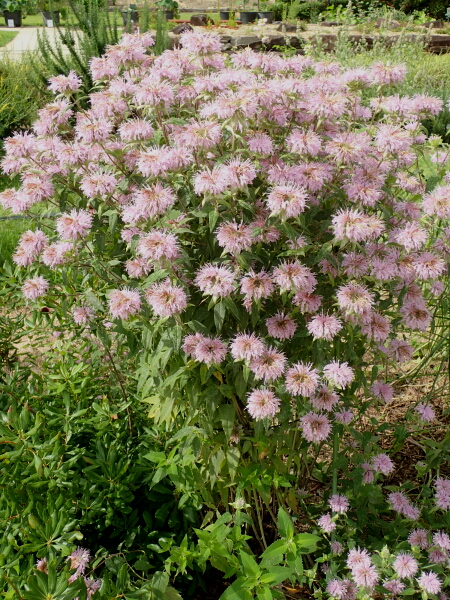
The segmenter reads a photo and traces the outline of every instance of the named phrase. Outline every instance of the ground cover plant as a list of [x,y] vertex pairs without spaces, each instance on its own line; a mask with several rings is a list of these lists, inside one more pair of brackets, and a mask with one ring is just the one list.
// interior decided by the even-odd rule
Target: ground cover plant
[[[176,597],[175,587],[187,598],[214,568],[228,582],[222,599],[277,598],[282,583],[341,600],[377,595],[438,597],[448,586],[450,484],[448,466],[448,435],[434,435],[436,412],[428,397],[415,398],[401,424],[379,418],[396,393],[388,377],[412,358],[416,347],[442,309],[449,249],[450,188],[447,174],[448,148],[439,137],[427,137],[422,122],[439,116],[444,102],[425,93],[403,96],[395,94],[407,74],[404,65],[381,63],[349,69],[329,60],[242,51],[228,57],[221,54],[218,37],[190,32],[182,35],[182,48],[152,56],[152,36],[127,36],[90,64],[95,87],[84,110],[81,79],[74,73],[50,78],[55,100],[42,109],[31,133],[17,133],[5,141],[4,172],[19,175],[23,185],[0,193],[3,208],[35,218],[35,227],[23,233],[3,282],[4,294],[31,313],[30,329],[62,336],[58,372],[31,389],[36,373],[22,379],[23,392],[12,401],[20,372],[9,371],[3,407],[3,523],[8,524],[3,572],[5,593],[29,598]],[[412,482],[393,457],[405,443],[418,437],[425,453]],[[136,491],[152,504],[166,495],[167,512],[145,510]],[[170,512],[169,532],[159,533]],[[70,503],[61,492],[69,489]]]

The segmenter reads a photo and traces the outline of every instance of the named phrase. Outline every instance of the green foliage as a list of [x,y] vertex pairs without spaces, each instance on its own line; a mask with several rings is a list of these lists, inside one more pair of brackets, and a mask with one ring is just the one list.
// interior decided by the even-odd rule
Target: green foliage
[[25,10],[27,6],[27,0],[0,0],[0,11],[2,11],[6,10],[12,12],[20,10]]
[[68,0],[71,18],[65,23],[64,28],[57,26],[57,34],[56,43],[50,39],[45,29],[38,33],[39,56],[43,66],[38,72],[38,76],[35,80],[37,85],[42,87],[47,84],[47,80],[50,75],[67,74],[74,68],[82,78],[83,88],[86,93],[92,88],[93,83],[89,68],[91,58],[103,55],[107,46],[118,42],[120,35],[117,24],[118,14],[109,12],[107,2],[102,0],[85,0],[81,3],[77,0]]
[[49,93],[45,90],[37,92],[30,84],[30,78],[34,67],[28,57],[24,56],[19,60],[11,58],[6,53],[0,57],[0,139],[9,135],[14,131],[21,128],[29,127],[37,115],[37,111],[49,98]]
[[430,18],[437,19],[444,19],[445,17],[448,4],[448,0],[394,0],[393,5],[394,7],[407,13],[411,13],[415,11],[425,11]]

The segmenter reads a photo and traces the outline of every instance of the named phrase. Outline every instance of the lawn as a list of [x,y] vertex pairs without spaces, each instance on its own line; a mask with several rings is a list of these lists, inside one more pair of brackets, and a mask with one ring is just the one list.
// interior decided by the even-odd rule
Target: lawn
[[17,31],[11,32],[13,31],[0,31],[0,47],[4,47],[5,46],[15,38],[18,32]]

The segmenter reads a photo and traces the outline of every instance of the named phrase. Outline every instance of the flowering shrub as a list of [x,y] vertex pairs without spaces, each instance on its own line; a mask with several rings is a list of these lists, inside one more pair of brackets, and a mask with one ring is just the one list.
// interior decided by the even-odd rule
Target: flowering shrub
[[[173,433],[163,452],[151,452],[145,457],[157,466],[150,485],[170,478],[183,505],[227,508],[228,503],[248,509],[248,524],[263,549],[268,546],[264,522],[274,521],[275,505],[312,518],[325,533],[333,532],[327,589],[331,597],[350,598],[375,586],[386,595],[401,593],[406,578],[410,589],[433,595],[443,589],[441,552],[447,561],[447,548],[433,541],[433,554],[419,566],[419,553],[379,554],[382,564],[364,550],[351,549],[358,528],[363,538],[375,530],[388,530],[393,553],[421,517],[421,509],[403,487],[380,485],[397,467],[364,422],[392,400],[395,390],[383,374],[414,356],[414,332],[425,332],[432,321],[431,302],[443,292],[449,246],[450,180],[444,175],[448,154],[438,138],[427,141],[419,122],[439,114],[443,101],[426,95],[403,97],[386,94],[406,75],[403,65],[377,65],[345,71],[337,63],[245,51],[223,56],[217,36],[188,33],[181,35],[182,48],[154,57],[147,53],[152,37],[126,35],[90,66],[98,87],[89,96],[90,109],[76,111],[80,79],[74,74],[50,79],[56,99],[42,110],[32,133],[18,133],[5,141],[4,171],[21,175],[23,186],[0,193],[0,203],[13,212],[45,217],[42,227],[24,233],[14,256],[22,294],[30,307],[48,306],[59,327],[98,337],[108,348],[112,337],[138,359],[139,396],[150,408],[149,417],[161,430]],[[302,495],[309,493],[312,480],[329,486],[331,514],[305,505]],[[433,513],[449,509],[449,481],[430,472],[435,494]],[[417,429],[434,419],[433,409],[426,402],[417,405],[411,419]],[[349,499],[359,524],[349,521],[342,543],[335,538],[336,521],[349,510]],[[171,554],[168,565],[185,572],[187,547],[169,548]],[[378,96],[366,104],[364,90],[375,87]],[[344,551],[343,543],[350,545],[346,564],[334,556]],[[219,565],[228,576],[237,572]],[[389,581],[381,588],[381,572]]]

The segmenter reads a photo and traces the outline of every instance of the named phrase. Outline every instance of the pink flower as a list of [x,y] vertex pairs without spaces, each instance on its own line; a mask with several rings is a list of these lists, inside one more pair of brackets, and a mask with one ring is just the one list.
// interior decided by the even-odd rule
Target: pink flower
[[51,268],[58,266],[66,262],[68,253],[73,250],[73,244],[70,242],[57,242],[50,245],[44,249],[41,257],[43,263]]
[[286,360],[285,355],[281,352],[277,352],[275,349],[268,347],[258,356],[252,359],[249,366],[251,371],[252,371],[257,379],[261,379],[266,382],[274,380],[280,377],[284,373]]
[[426,530],[422,529],[416,529],[412,531],[408,537],[408,541],[411,546],[416,546],[422,549],[426,549],[429,545],[428,538],[428,534]]
[[355,582],[358,586],[362,587],[373,588],[378,582],[379,576],[376,570],[375,566],[371,565],[361,564],[356,566],[352,571],[352,575]]
[[312,412],[309,412],[301,418],[300,423],[303,437],[308,441],[314,443],[318,443],[327,439],[331,432],[332,427],[327,417],[323,415]]
[[235,290],[235,277],[233,272],[227,267],[218,267],[211,264],[206,264],[198,270],[197,274],[194,281],[201,291],[216,298],[230,295]]
[[234,158],[228,160],[222,168],[223,177],[227,183],[227,187],[241,189],[252,182],[256,177],[256,170],[249,159],[243,161],[239,158]]
[[74,321],[76,325],[85,325],[94,318],[95,314],[92,308],[86,305],[81,305],[83,306],[74,307],[71,312],[72,312],[72,316]]
[[349,366],[347,362],[340,363],[339,361],[332,361],[323,368],[324,377],[337,387],[342,389],[346,387],[353,381],[354,377],[354,373],[353,369]]
[[148,121],[141,119],[136,119],[128,121],[121,124],[118,130],[119,135],[122,140],[126,142],[129,142],[141,140],[147,140],[151,139],[154,135],[154,130],[152,126]]
[[227,353],[227,345],[218,338],[202,337],[195,346],[194,353],[194,358],[200,362],[206,363],[208,366],[212,364],[221,364]]
[[348,240],[352,242],[363,242],[378,238],[385,229],[384,223],[377,217],[369,215],[357,210],[342,209],[333,217],[332,222],[335,236],[337,240]]
[[329,513],[323,515],[319,518],[317,522],[320,528],[324,530],[326,533],[330,533],[336,529],[336,523],[332,521],[332,517]]
[[343,549],[343,545],[340,542],[336,541],[335,541],[330,544],[331,551],[335,554],[339,554],[338,555],[342,553],[344,548]]
[[416,405],[415,410],[419,415],[422,421],[427,422],[431,422],[435,420],[435,412],[431,406],[430,405],[426,405],[422,403],[420,403]]
[[289,218],[296,217],[305,210],[308,197],[306,190],[294,183],[288,183],[284,185],[279,185],[272,188],[267,198],[266,202],[269,209],[273,215],[279,215],[284,218]]
[[146,275],[150,272],[150,267],[147,262],[142,258],[139,257],[135,259],[130,259],[126,261],[125,266],[128,275],[132,278],[139,278]]
[[[356,597],[356,592],[357,592],[355,584],[348,579],[339,580],[337,579],[331,579],[327,584],[327,593],[333,598],[340,600],[354,600]],[[336,544],[337,542],[333,542]]]
[[187,306],[187,296],[183,288],[179,286],[172,285],[169,279],[167,279],[160,284],[155,284],[150,288],[145,291],[145,296],[155,315],[162,317],[166,317],[181,313]]
[[264,155],[269,155],[273,153],[273,144],[272,140],[269,135],[263,133],[259,133],[247,137],[246,139],[249,150],[256,153]]
[[47,244],[48,243],[48,239],[44,232],[39,229],[37,229],[34,231],[29,230],[23,233],[19,241],[19,246],[28,253],[35,256],[42,252],[42,251]]
[[385,151],[391,153],[400,153],[408,150],[410,147],[413,140],[409,132],[396,125],[388,124],[383,124],[378,127],[378,131],[375,136],[377,146],[380,151]]
[[77,210],[73,209],[70,213],[63,213],[63,215],[57,219],[56,228],[61,238],[67,240],[76,240],[82,237],[86,237],[88,234],[92,226],[92,215],[84,209]]
[[402,82],[404,80],[407,70],[406,65],[402,64],[392,64],[394,65],[380,63],[374,63],[371,67],[371,78],[375,83],[383,85],[391,85]]
[[344,425],[349,425],[352,420],[353,420],[354,416],[353,412],[349,410],[345,409],[342,409],[342,410],[334,412],[334,417],[336,421]]
[[188,52],[197,55],[204,55],[219,52],[221,51],[221,46],[219,37],[210,33],[206,34],[203,32],[193,31],[191,32],[186,32],[181,34],[180,41],[182,47]]
[[442,477],[438,477],[435,482],[435,486],[436,490],[435,498],[436,506],[443,510],[448,510],[450,507],[450,480]]
[[286,379],[285,383],[287,391],[294,395],[300,395],[310,397],[314,394],[318,386],[319,380],[319,375],[317,369],[312,368],[312,364],[296,363],[286,372]]
[[313,335],[314,339],[325,339],[331,342],[333,339],[342,328],[341,321],[332,315],[323,315],[316,315],[312,317],[310,322],[307,324],[307,328],[310,334]]
[[387,404],[391,402],[393,398],[394,394],[394,390],[391,385],[380,381],[375,381],[371,388],[371,392],[375,398],[382,400]]
[[403,363],[409,361],[412,357],[414,352],[414,348],[409,344],[403,340],[397,339],[393,339],[388,350],[388,355],[396,362]]
[[33,277],[35,278],[25,280],[25,281],[22,287],[22,292],[25,298],[31,300],[35,300],[45,294],[49,288],[49,284],[47,280],[40,276]]
[[274,292],[274,286],[270,275],[263,270],[257,273],[251,268],[246,275],[242,278],[240,283],[241,291],[245,296],[244,301],[244,306],[248,309],[250,309],[253,301],[267,298]]
[[318,295],[310,294],[306,292],[297,292],[294,296],[292,300],[293,304],[299,306],[301,311],[305,313],[313,313],[317,312],[321,305],[322,297]]
[[418,277],[423,280],[432,279],[436,279],[446,271],[446,265],[443,259],[436,255],[430,252],[423,252],[423,253],[416,255],[413,261],[413,267]]
[[278,312],[275,316],[270,318],[266,320],[266,324],[268,331],[269,335],[275,338],[280,340],[289,339],[293,337],[297,328],[295,321],[282,312]]
[[80,186],[85,195],[90,198],[112,194],[116,188],[118,183],[116,177],[109,173],[103,171],[99,171],[84,177],[81,182]]
[[388,500],[393,510],[399,513],[405,517],[413,520],[417,520],[420,514],[420,511],[410,503],[409,499],[401,492],[393,492],[388,495]]
[[395,466],[391,459],[390,459],[388,455],[382,453],[373,457],[371,462],[374,470],[385,475],[389,475],[395,470]]
[[61,75],[55,76],[49,78],[49,89],[54,93],[61,93],[66,94],[67,92],[71,93],[77,91],[81,87],[82,83],[82,79],[73,70],[69,72],[68,76]]
[[121,290],[116,289],[111,292],[109,296],[109,308],[110,312],[114,318],[129,319],[127,318],[139,312],[141,308],[141,299],[138,291],[125,288]]
[[314,397],[310,399],[312,406],[318,410],[331,411],[335,405],[339,400],[339,396],[334,392],[329,390],[327,386],[322,386],[316,393]]
[[291,152],[299,154],[308,154],[311,156],[316,156],[321,151],[322,141],[320,137],[315,132],[311,130],[304,132],[299,129],[294,129],[288,137],[286,141],[287,145]]
[[336,295],[339,306],[347,314],[351,313],[362,314],[370,309],[373,303],[374,298],[372,293],[364,286],[357,283],[350,283],[339,288]]
[[273,418],[279,411],[280,399],[276,397],[274,393],[266,388],[253,390],[248,396],[246,408],[252,418],[256,420],[261,420],[267,418]]
[[443,532],[436,532],[433,536],[432,541],[433,539],[433,544],[443,550],[450,550],[450,536],[447,534]]
[[199,333],[195,333],[197,334],[193,334],[185,336],[182,346],[183,351],[188,354],[191,358],[195,358],[195,351],[197,346],[199,342],[205,339],[205,336]]
[[266,348],[265,343],[258,337],[253,334],[240,334],[235,337],[230,346],[230,350],[232,355],[235,360],[242,360],[249,361],[262,355]]
[[435,215],[440,218],[449,219],[450,217],[450,185],[443,186],[438,186],[430,193],[425,196],[422,206],[425,213],[431,216]]
[[432,316],[423,299],[413,299],[411,300],[406,300],[400,310],[405,324],[412,329],[416,329],[420,331],[426,331],[431,321]]
[[332,511],[337,513],[342,514],[346,513],[349,507],[349,502],[346,496],[338,494],[333,494],[330,498],[328,502]]
[[297,261],[283,261],[279,266],[273,270],[273,278],[279,287],[281,292],[286,291],[303,291],[309,293],[313,291],[317,283],[316,279],[309,268],[301,264]]
[[250,225],[239,224],[234,221],[223,223],[218,229],[216,235],[217,241],[220,246],[224,248],[224,251],[235,255],[239,254],[244,250],[249,250],[254,242],[254,239],[252,235],[253,230]]
[[383,582],[383,587],[394,595],[398,595],[399,594],[404,590],[406,586],[401,581],[397,579],[393,579],[393,580]]
[[371,559],[366,549],[361,550],[359,549],[353,549],[349,551],[348,556],[346,563],[349,569],[352,571],[358,566],[362,565],[369,566],[371,565]]
[[77,547],[67,558],[68,561],[70,561],[70,570],[76,569],[76,571],[69,579],[69,584],[76,580],[79,576],[83,574],[91,558],[90,551],[86,549],[81,547]]
[[157,230],[152,230],[141,237],[137,246],[137,251],[145,260],[152,261],[156,261],[164,259],[170,261],[179,257],[179,246],[177,238],[172,234]]
[[420,577],[417,578],[417,582],[420,588],[426,592],[432,594],[436,594],[440,592],[442,587],[442,583],[434,572],[430,571],[428,573],[424,572],[421,573]]

